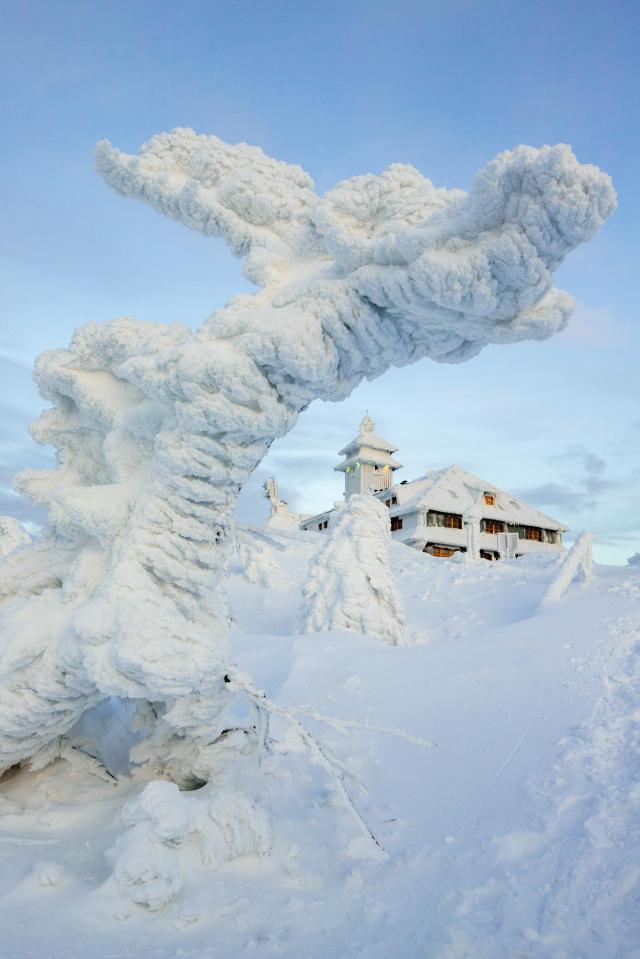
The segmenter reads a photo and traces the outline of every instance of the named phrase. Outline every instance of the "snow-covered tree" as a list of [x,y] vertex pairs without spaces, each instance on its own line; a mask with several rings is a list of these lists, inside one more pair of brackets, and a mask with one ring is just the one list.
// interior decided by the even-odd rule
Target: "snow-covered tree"
[[568,146],[520,147],[496,157],[477,177],[469,192],[439,189],[412,167],[394,164],[382,174],[354,177],[318,198],[307,172],[268,157],[259,149],[179,129],[150,139],[137,156],[126,156],[104,142],[97,149],[98,172],[121,194],[141,199],[190,228],[225,239],[234,253],[245,258],[245,274],[263,289],[232,300],[197,329],[122,319],[77,330],[68,348],[44,353],[36,363],[35,379],[50,407],[32,429],[37,441],[56,447],[59,464],[52,470],[23,472],[17,486],[50,513],[46,534],[38,542],[10,554],[1,566],[0,770],[49,749],[89,706],[110,695],[153,701],[163,730],[159,747],[183,757],[184,769],[172,761],[173,777],[191,779],[190,763],[223,733],[228,699],[228,608],[223,584],[233,541],[233,509],[240,490],[275,438],[287,433],[313,399],[341,400],[362,380],[425,357],[456,363],[478,354],[486,344],[546,338],[567,325],[572,299],[553,287],[552,273],[573,248],[592,237],[616,204],[610,178],[593,166],[579,165]]
[[374,497],[367,495],[352,495],[340,509],[338,519],[310,566],[303,588],[304,607],[301,613],[304,631],[350,630],[376,636],[393,645],[406,645],[404,611],[400,595],[393,581],[388,556],[391,538],[388,509]]

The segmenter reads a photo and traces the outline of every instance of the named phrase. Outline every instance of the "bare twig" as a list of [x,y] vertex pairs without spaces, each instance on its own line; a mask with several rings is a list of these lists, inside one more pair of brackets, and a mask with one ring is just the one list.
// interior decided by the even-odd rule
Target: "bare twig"
[[411,743],[425,747],[437,747],[437,743],[429,739],[417,737],[407,731],[391,727],[380,726],[368,721],[343,719],[326,715],[306,707],[290,707],[291,712],[295,714],[301,714],[335,728],[340,733],[345,734],[352,729],[362,729],[407,740]]
[[345,771],[342,765],[302,724],[293,711],[277,704],[267,698],[265,693],[254,686],[249,677],[238,671],[232,670],[224,678],[232,690],[245,692],[255,703],[272,714],[278,716],[294,729],[309,752],[312,759],[326,771],[334,787],[334,793],[342,804],[356,819],[362,832],[376,845],[380,851],[386,854],[385,849],[369,827],[356,806],[347,789],[344,779]]

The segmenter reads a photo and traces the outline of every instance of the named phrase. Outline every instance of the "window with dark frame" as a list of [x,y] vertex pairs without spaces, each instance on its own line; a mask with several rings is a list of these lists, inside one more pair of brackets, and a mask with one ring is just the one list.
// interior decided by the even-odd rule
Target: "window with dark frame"
[[504,523],[500,521],[486,519],[488,520],[484,520],[484,532],[492,534],[495,534],[504,532]]
[[444,514],[444,521],[443,523],[444,527],[449,528],[462,529],[463,525],[462,516],[455,514]]
[[542,529],[534,527],[524,527],[524,534],[523,538],[527,540],[542,542],[543,540],[543,533]]
[[453,555],[457,551],[454,549],[442,546],[433,546],[428,550],[432,556],[447,558]]
[[395,531],[403,528],[403,517],[391,517],[391,531]]

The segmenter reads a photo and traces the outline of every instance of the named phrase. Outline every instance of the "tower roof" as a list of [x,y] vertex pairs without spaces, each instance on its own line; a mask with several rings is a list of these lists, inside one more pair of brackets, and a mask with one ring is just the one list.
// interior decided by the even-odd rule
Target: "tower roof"
[[397,451],[398,448],[388,441],[374,434],[375,424],[371,416],[365,415],[360,423],[358,436],[337,453],[339,455],[350,456],[357,450],[364,446],[370,449],[378,450],[389,454]]
[[372,464],[378,467],[385,467],[393,471],[400,469],[403,465],[390,455],[398,449],[394,445],[374,433],[375,423],[368,414],[361,420],[358,436],[339,451],[339,455],[345,456],[345,460],[334,467],[335,470],[345,472],[350,469],[357,468],[360,463]]

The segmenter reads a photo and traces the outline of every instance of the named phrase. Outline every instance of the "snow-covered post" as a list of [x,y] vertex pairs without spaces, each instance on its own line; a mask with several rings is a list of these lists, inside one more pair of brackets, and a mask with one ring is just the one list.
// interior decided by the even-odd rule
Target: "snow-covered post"
[[308,576],[303,587],[302,625],[306,632],[349,630],[376,636],[393,645],[406,645],[404,608],[389,567],[388,552],[391,539],[388,509],[373,496],[354,494],[341,508],[337,521],[310,565]]
[[476,502],[464,512],[463,519],[466,538],[466,551],[464,558],[466,562],[474,562],[480,560],[480,522],[482,515],[482,510],[479,502]]
[[587,531],[583,531],[578,537],[562,562],[558,571],[545,592],[538,608],[543,609],[554,604],[560,599],[576,576],[580,576],[585,581],[589,581],[592,576],[593,561],[592,552],[593,535]]
[[42,540],[10,555],[0,569],[0,596],[7,600],[0,617],[0,769],[34,755],[67,731],[89,705],[111,694],[161,703],[156,732],[157,757],[171,756],[165,775],[188,778],[190,763],[206,766],[203,757],[225,727],[228,616],[224,582],[234,536],[233,510],[239,491],[275,439],[287,433],[313,399],[343,400],[361,380],[424,357],[459,363],[479,353],[485,345],[552,336],[567,324],[574,301],[553,287],[552,274],[569,251],[594,235],[616,204],[610,179],[595,167],[579,165],[568,146],[517,149],[500,155],[479,173],[469,193],[437,189],[413,167],[396,164],[379,176],[355,177],[318,198],[305,170],[266,157],[260,149],[180,130],[152,138],[136,156],[126,156],[105,142],[97,148],[98,171],[119,193],[140,199],[192,229],[225,239],[234,253],[245,258],[245,275],[264,289],[235,298],[197,330],[122,319],[77,330],[68,349],[43,354],[34,373],[42,395],[53,405],[33,428],[35,438],[59,451],[56,470],[24,473],[20,488],[49,510],[49,529]]

